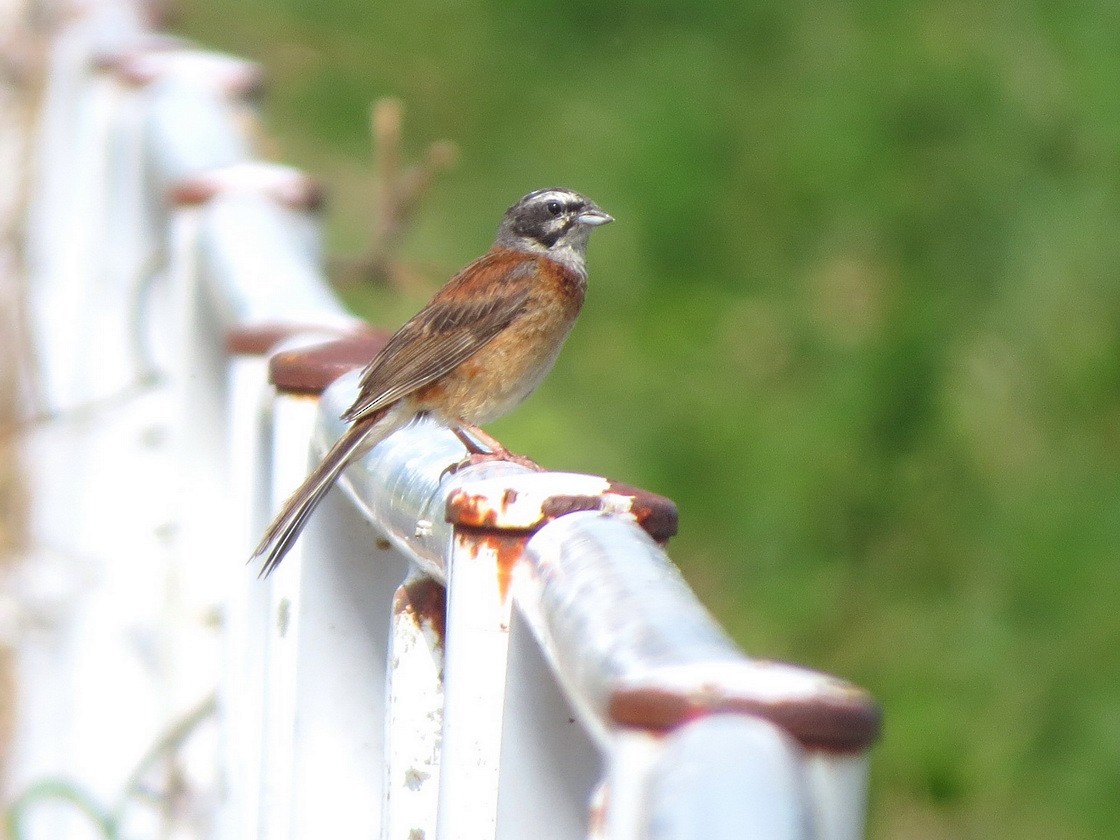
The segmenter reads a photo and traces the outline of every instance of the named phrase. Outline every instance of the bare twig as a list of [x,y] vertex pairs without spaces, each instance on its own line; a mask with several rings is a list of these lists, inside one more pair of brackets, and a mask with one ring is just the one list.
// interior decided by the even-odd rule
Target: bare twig
[[336,285],[342,287],[367,283],[387,285],[405,292],[415,285],[413,273],[408,271],[399,260],[399,250],[423,198],[428,194],[439,175],[453,166],[458,156],[457,146],[449,140],[436,141],[429,146],[422,162],[402,169],[401,150],[403,106],[399,99],[383,97],[371,106],[370,122],[375,164],[375,185],[376,199],[370,242],[366,251],[356,257],[335,260],[332,272]]

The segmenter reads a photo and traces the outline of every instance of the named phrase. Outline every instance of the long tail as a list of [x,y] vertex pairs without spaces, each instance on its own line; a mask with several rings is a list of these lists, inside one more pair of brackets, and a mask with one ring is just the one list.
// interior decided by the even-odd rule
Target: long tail
[[300,486],[286,501],[265,532],[250,560],[263,556],[265,560],[259,576],[266,577],[277,567],[303,530],[312,513],[349,463],[385,438],[401,425],[385,417],[389,412],[382,410],[353,424],[328,451]]

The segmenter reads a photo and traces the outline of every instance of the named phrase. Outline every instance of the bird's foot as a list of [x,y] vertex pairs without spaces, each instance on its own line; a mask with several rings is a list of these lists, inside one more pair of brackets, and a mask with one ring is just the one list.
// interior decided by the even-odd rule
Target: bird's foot
[[462,469],[468,466],[499,461],[513,463],[536,472],[544,471],[544,468],[526,456],[515,454],[503,448],[497,451],[483,452],[471,452],[462,460],[447,467],[441,474],[441,479],[446,476],[455,474]]
[[510,462],[537,472],[544,471],[541,466],[526,456],[512,453],[502,447],[494,451],[474,453],[470,453],[458,466],[460,468],[464,466],[499,461]]
[[[468,452],[468,456],[461,461],[448,467],[441,476],[455,473],[466,466],[497,461],[514,463],[530,470],[538,472],[543,471],[542,467],[527,457],[512,453],[494,438],[476,426],[464,423],[460,427],[451,429],[464,445]],[[482,442],[489,450],[483,450],[475,439]]]

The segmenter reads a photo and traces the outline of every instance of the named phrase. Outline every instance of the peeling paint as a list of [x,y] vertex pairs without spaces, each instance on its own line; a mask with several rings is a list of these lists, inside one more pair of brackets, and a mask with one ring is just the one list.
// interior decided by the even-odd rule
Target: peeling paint
[[599,511],[633,516],[639,525],[657,541],[663,544],[678,531],[678,508],[670,499],[620,483],[590,480],[577,483],[568,480],[566,486],[576,489],[587,489],[595,492],[554,493],[549,495],[529,493],[524,490],[492,484],[473,490],[459,489],[452,492],[447,503],[447,520],[457,526],[510,530],[536,530],[554,519],[577,512]]
[[497,526],[498,518],[498,512],[490,506],[488,497],[480,494],[472,494],[462,490],[456,490],[451,495],[448,501],[448,520],[454,524],[478,528],[493,528]]
[[404,786],[411,791],[418,791],[432,775],[428,772],[411,768],[405,772]]
[[289,598],[285,597],[279,602],[277,610],[277,627],[278,633],[281,638],[285,637],[289,629],[291,616],[291,602]]
[[441,642],[445,638],[446,622],[446,588],[432,578],[418,578],[408,582],[399,588],[394,598],[393,610],[395,614],[411,614],[418,627],[428,627]]
[[577,495],[558,495],[545,499],[541,507],[543,515],[549,519],[580,511],[597,511],[602,509],[603,501],[603,496]]

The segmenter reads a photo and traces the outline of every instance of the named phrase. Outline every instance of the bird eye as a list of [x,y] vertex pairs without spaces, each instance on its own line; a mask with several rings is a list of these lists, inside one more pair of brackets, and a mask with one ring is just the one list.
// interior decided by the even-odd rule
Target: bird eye
[[556,200],[551,200],[545,205],[548,212],[553,216],[559,216],[562,211],[562,204]]

